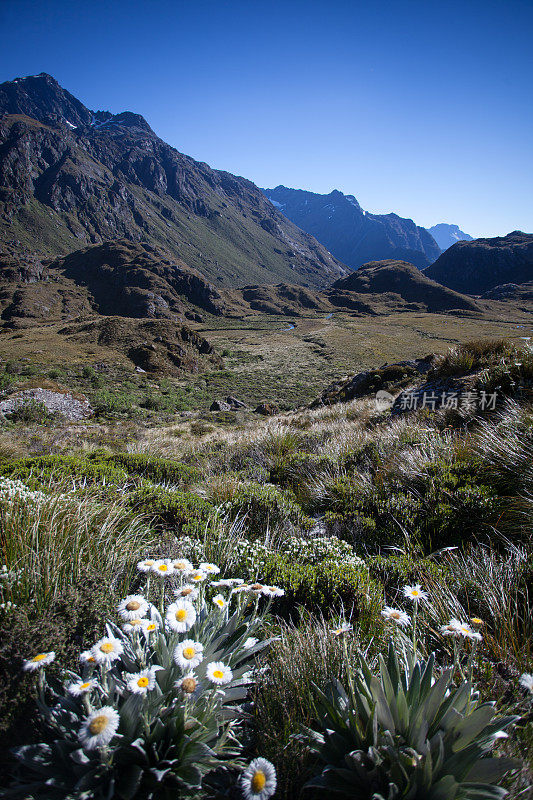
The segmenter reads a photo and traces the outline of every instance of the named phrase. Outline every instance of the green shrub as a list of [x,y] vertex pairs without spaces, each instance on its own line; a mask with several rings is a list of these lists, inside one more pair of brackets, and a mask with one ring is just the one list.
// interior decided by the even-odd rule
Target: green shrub
[[297,528],[309,529],[314,522],[305,515],[292,494],[269,484],[262,485],[254,483],[249,483],[238,489],[231,500],[224,504],[223,508],[230,520],[240,517],[244,518],[249,538],[253,539],[261,536],[269,530],[282,530],[287,531]]
[[156,524],[162,525],[166,528],[172,528],[185,535],[195,535],[203,531],[215,511],[213,506],[206,500],[191,492],[174,491],[155,486],[142,486],[130,495],[130,503],[137,513],[142,513],[154,517]]
[[195,467],[168,459],[144,454],[119,453],[103,456],[96,453],[89,456],[89,460],[100,460],[120,467],[129,475],[139,475],[155,483],[170,483],[185,487],[201,480],[201,472]]
[[380,627],[379,612],[381,608],[383,593],[381,585],[370,577],[366,566],[343,563],[336,560],[325,560],[315,564],[300,564],[280,553],[274,553],[266,561],[263,572],[265,583],[278,585],[285,590],[285,596],[278,601],[278,613],[293,617],[296,607],[300,606],[329,618],[339,614],[343,608],[346,616],[357,622],[360,629],[366,632],[373,627],[375,632]]
[[435,581],[445,581],[447,577],[447,569],[429,558],[417,558],[404,554],[393,554],[368,556],[365,561],[371,576],[382,583],[386,592],[389,592],[398,586],[409,585],[424,582],[428,574]]
[[51,413],[43,402],[34,400],[29,400],[11,412],[5,415],[13,422],[21,422],[27,424],[46,424],[50,422],[54,419],[61,416]]
[[133,394],[122,391],[115,391],[102,389],[93,393],[90,399],[93,409],[97,415],[113,414],[126,415],[132,412],[135,402],[135,398]]
[[317,477],[334,468],[335,464],[334,460],[327,456],[298,451],[278,459],[270,471],[269,482],[283,487],[292,489],[294,493],[298,494],[303,484],[307,481]]
[[60,482],[66,479],[75,479],[76,483],[88,482],[92,484],[100,483],[121,485],[127,482],[128,478],[126,471],[108,461],[98,461],[73,455],[48,455],[22,459],[0,461],[0,474],[21,480],[33,487],[53,482]]

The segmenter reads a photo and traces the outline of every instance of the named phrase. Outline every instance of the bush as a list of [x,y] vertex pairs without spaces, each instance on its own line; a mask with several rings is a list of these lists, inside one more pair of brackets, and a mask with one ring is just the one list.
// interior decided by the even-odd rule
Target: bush
[[201,480],[201,472],[195,467],[168,459],[142,454],[120,453],[104,456],[95,453],[88,458],[92,460],[102,460],[120,467],[129,475],[139,475],[156,483],[169,483],[185,487]]
[[120,415],[127,415],[131,413],[134,407],[135,402],[135,398],[133,394],[127,392],[107,390],[102,389],[93,393],[90,399],[93,409],[97,415],[115,414]]
[[191,492],[174,491],[155,486],[142,486],[130,495],[130,503],[136,512],[152,516],[156,524],[169,528],[176,529],[180,534],[192,536],[202,532],[214,513],[215,509],[208,501]]
[[21,422],[27,424],[46,424],[61,415],[52,414],[43,402],[34,400],[30,400],[23,403],[14,410],[6,415],[12,422]]
[[244,517],[249,538],[259,538],[268,531],[275,530],[288,532],[296,528],[309,529],[314,521],[308,518],[290,493],[268,484],[262,485],[251,483],[243,485],[223,507],[231,521],[239,517]]

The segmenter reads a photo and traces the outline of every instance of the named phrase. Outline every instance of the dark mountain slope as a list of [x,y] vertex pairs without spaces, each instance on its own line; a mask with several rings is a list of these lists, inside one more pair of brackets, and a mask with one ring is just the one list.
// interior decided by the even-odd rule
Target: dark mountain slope
[[299,229],[273,207],[255,185],[246,179],[213,169],[182,154],[158,138],[141,116],[128,112],[114,115],[109,112],[92,112],[59,86],[53,78],[45,74],[0,84],[0,190],[0,239],[45,257],[66,254],[83,245],[124,238],[153,245],[201,272],[204,276],[223,285],[284,281],[322,287],[346,273],[344,268],[321,244]]
[[520,231],[515,231],[503,237],[479,239],[468,242],[459,242],[442,254],[435,263],[424,271],[426,276],[455,290],[468,294],[479,295],[501,284],[511,283],[522,284],[533,280],[533,234],[527,234]]
[[370,261],[390,258],[408,261],[421,268],[426,267],[438,257],[441,251],[433,238],[425,229],[418,226],[411,220],[401,218],[395,214],[375,215],[364,211],[354,197],[335,190],[325,195],[279,186],[274,189],[264,189],[265,195],[294,223],[315,237],[343,262],[354,269]]
[[401,261],[385,260],[368,263],[347,277],[336,282],[334,288],[345,291],[350,291],[360,294],[370,294],[393,293],[398,295],[405,301],[409,303],[421,303],[425,305],[428,311],[442,311],[454,309],[470,310],[474,311],[479,310],[479,306],[470,298],[453,291],[427,278],[425,274],[411,264]]

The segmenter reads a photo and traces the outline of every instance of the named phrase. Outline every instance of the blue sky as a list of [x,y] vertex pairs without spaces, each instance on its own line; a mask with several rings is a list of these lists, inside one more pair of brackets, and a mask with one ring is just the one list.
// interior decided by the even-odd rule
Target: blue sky
[[336,188],[355,195],[363,207],[375,213],[395,212],[428,227],[442,221],[455,223],[474,236],[502,235],[514,229],[533,231],[533,47],[533,5],[530,0],[441,2],[434,0],[388,3],[298,0],[249,2],[98,0],[0,0],[0,16],[3,44],[0,54],[0,80],[46,71],[92,109],[131,110],[143,114],[158,134],[181,151],[221,169],[243,175],[262,186],[285,185],[324,193]]

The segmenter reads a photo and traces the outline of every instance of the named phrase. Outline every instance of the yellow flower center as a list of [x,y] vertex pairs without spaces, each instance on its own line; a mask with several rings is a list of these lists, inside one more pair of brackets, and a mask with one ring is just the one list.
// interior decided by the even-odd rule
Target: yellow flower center
[[137,680],[137,684],[140,688],[144,688],[148,687],[149,683],[149,679],[145,676],[142,677]]
[[137,625],[142,625],[142,620],[140,619],[132,619],[134,620],[130,620],[130,625],[134,626]]
[[471,617],[471,622],[475,625],[481,625],[483,624],[483,620],[479,618],[475,617],[473,617],[472,619]]
[[254,590],[259,590],[263,589],[263,585],[259,584],[254,584],[250,587]]
[[160,565],[159,565],[158,569],[163,572],[169,571],[168,570],[168,565],[164,564]]
[[395,619],[399,619],[400,617],[400,613],[397,611],[391,611],[390,614],[391,618]]
[[146,630],[149,632],[151,632],[155,630],[156,629],[156,625],[154,623],[150,623],[152,624],[147,625]]
[[128,602],[126,606],[127,611],[132,611],[137,610],[139,609],[141,604],[137,601],[135,600],[131,600],[133,601]]
[[191,647],[186,647],[182,652],[184,658],[188,660],[190,660],[194,658],[196,654],[195,648]]
[[420,592],[418,590],[414,589],[412,591],[412,596],[419,596]]
[[114,651],[114,647],[113,643],[109,642],[104,642],[100,647],[100,651],[106,654],[110,653]]
[[190,595],[192,593],[192,589],[190,588],[186,588],[181,590],[180,595],[185,597]]
[[109,722],[108,718],[104,715],[100,715],[91,720],[89,724],[89,730],[92,735],[97,735],[102,733],[107,727]]
[[265,788],[266,782],[266,776],[262,770],[258,770],[253,776],[251,781],[251,785],[253,792],[257,794],[261,792]]
[[186,693],[192,693],[196,689],[197,683],[194,678],[186,678],[182,681],[181,686],[182,690]]
[[222,670],[214,670],[213,673],[213,677],[215,677],[217,679],[222,679],[224,676],[224,674]]
[[220,599],[216,601],[217,605],[222,608],[224,605],[224,601]]
[[47,653],[41,653],[32,658],[32,661],[35,662],[39,662],[46,658]]
[[87,682],[80,684],[80,687],[78,687],[82,690],[85,690],[91,687],[91,682]]
[[184,609],[178,609],[175,614],[175,617],[178,622],[184,622],[187,618],[187,611]]
[[145,566],[153,566],[155,562],[152,560],[147,560],[144,562]]
[[192,579],[197,581],[201,580],[202,576],[201,574],[196,573],[192,575]]

